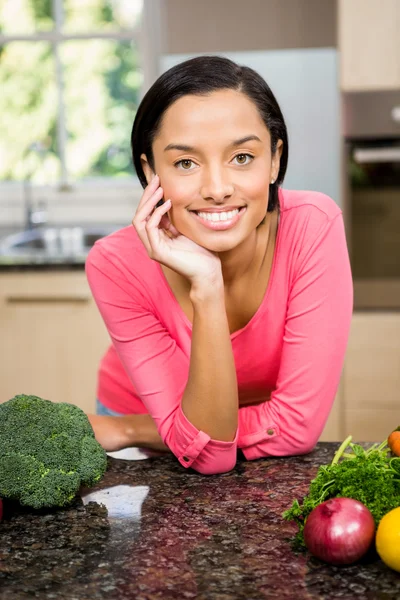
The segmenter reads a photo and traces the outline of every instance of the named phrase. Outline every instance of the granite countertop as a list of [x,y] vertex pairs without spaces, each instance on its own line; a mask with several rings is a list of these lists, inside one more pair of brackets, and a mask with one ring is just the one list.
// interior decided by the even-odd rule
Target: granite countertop
[[121,460],[110,456],[108,471],[96,488],[81,491],[81,496],[66,510],[36,512],[6,504],[5,520],[0,524],[0,599],[19,600],[37,598],[45,600],[112,600],[199,599],[203,600],[316,599],[398,600],[400,596],[400,575],[386,567],[373,551],[358,564],[346,567],[333,567],[303,553],[295,553],[290,545],[296,526],[281,519],[281,515],[294,499],[304,496],[319,465],[331,461],[338,443],[320,443],[311,454],[300,457],[269,459],[247,462],[241,457],[232,473],[206,477],[183,467],[169,454],[153,456],[141,455],[144,460]]

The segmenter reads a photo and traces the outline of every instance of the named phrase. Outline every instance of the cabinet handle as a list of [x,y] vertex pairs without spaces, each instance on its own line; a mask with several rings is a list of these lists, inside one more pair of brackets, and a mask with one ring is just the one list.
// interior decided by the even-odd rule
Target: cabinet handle
[[15,295],[11,295],[6,297],[6,302],[10,304],[52,303],[86,303],[90,301],[91,297],[89,296],[53,296],[39,295],[35,296]]
[[369,163],[396,162],[400,162],[400,148],[396,146],[394,147],[363,148],[355,148],[353,154],[354,159],[358,164]]

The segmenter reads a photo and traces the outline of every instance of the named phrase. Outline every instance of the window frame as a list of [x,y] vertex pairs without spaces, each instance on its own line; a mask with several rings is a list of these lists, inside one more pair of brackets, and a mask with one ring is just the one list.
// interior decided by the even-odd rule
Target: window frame
[[[104,197],[113,194],[117,190],[123,193],[134,192],[134,197],[138,198],[142,188],[136,176],[121,178],[108,176],[78,181],[71,181],[68,176],[65,153],[67,137],[65,110],[63,98],[63,68],[59,54],[59,47],[63,42],[73,40],[105,39],[119,41],[134,40],[137,44],[142,66],[143,82],[139,95],[139,102],[160,73],[160,60],[163,42],[163,28],[164,16],[162,0],[143,0],[143,8],[142,19],[140,26],[129,30],[92,31],[76,33],[66,33],[62,32],[63,14],[63,0],[52,0],[52,6],[54,22],[54,29],[50,31],[39,31],[28,34],[0,34],[0,45],[15,41],[28,41],[34,43],[38,41],[47,41],[52,44],[55,67],[55,75],[58,94],[57,129],[57,145],[61,168],[60,178],[57,184],[49,185],[32,184],[34,195],[36,190],[39,195],[44,193],[49,194],[53,197],[62,194],[69,196],[71,192],[78,192],[86,197]],[[7,204],[21,197],[21,192],[24,182],[8,180],[0,182],[0,206],[3,201]]]

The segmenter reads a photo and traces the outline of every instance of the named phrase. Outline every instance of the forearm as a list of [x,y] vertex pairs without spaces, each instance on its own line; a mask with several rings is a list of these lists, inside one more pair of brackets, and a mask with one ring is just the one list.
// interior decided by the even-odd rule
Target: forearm
[[124,424],[125,435],[126,437],[125,447],[139,447],[162,451],[169,451],[169,449],[164,443],[157,430],[156,425],[150,414],[134,414],[122,417]]
[[190,295],[193,307],[193,321],[191,351],[188,381],[182,399],[182,410],[188,420],[198,429],[206,433],[213,439],[221,441],[230,441],[234,439],[238,424],[238,397],[236,372],[225,305],[223,282],[211,286],[193,286]]

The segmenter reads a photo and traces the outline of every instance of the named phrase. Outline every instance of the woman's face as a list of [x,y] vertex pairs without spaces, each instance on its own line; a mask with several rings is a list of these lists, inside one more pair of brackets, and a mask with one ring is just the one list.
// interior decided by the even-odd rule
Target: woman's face
[[[186,95],[173,103],[164,114],[160,128],[153,145],[155,171],[159,176],[165,200],[171,199],[170,220],[179,232],[207,249],[217,252],[227,251],[237,246],[253,232],[264,218],[267,210],[270,184],[278,176],[282,142],[278,141],[277,152],[272,157],[270,135],[254,103],[245,94],[232,90],[219,90],[207,96]],[[153,174],[146,157],[142,154],[142,162],[145,174],[149,182]]]

